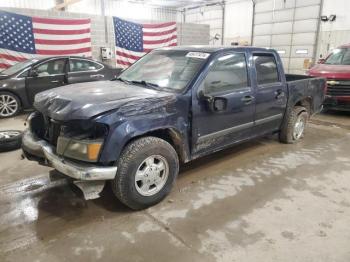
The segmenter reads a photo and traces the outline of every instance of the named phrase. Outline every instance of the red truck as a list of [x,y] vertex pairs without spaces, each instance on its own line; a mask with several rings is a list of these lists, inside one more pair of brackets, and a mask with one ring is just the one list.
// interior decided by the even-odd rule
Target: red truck
[[324,103],[324,108],[329,109],[341,110],[346,111],[350,111],[350,44],[346,44],[339,47],[335,49],[324,59],[320,59],[317,65],[311,68],[308,73],[311,76],[319,76],[327,78],[327,86],[326,97]]

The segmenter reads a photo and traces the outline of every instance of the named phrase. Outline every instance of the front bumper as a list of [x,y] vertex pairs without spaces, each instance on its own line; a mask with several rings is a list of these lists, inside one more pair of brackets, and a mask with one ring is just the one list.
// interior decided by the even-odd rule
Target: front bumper
[[323,104],[325,108],[327,108],[335,110],[346,111],[350,111],[350,96],[348,97],[341,97],[331,96],[327,95],[325,99]]
[[72,178],[79,180],[87,181],[102,180],[110,180],[114,179],[117,171],[117,167],[102,167],[94,165],[84,163],[80,162],[74,162],[63,158],[55,153],[55,148],[45,141],[40,139],[28,129],[24,133],[22,139],[22,149],[29,160],[35,160],[39,162],[45,162],[49,166],[54,168],[60,172]]

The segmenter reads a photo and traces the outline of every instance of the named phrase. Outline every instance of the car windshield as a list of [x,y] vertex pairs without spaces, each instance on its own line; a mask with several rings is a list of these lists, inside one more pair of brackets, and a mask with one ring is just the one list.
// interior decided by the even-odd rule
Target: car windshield
[[326,58],[325,64],[338,65],[350,65],[350,48],[336,48],[338,49],[334,49],[327,59]]
[[16,73],[24,69],[29,66],[38,61],[37,59],[30,59],[25,61],[17,63],[7,69],[6,69],[2,71],[1,72],[2,75],[11,75]]
[[194,77],[209,55],[208,53],[183,51],[177,50],[161,50],[157,51],[154,51],[146,55],[122,73],[118,78],[120,80],[129,83],[135,83],[143,85],[147,87],[167,91],[179,92],[185,88]]

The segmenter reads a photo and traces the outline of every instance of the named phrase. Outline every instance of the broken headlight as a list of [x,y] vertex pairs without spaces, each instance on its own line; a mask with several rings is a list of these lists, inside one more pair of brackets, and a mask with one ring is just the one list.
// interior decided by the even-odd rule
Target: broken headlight
[[107,135],[108,131],[107,127],[103,125],[97,125],[84,131],[83,133],[77,134],[77,130],[75,127],[73,131],[68,127],[64,127],[63,130],[58,138],[57,143],[56,152],[57,154],[65,157],[88,162],[97,162],[103,145],[104,140]]

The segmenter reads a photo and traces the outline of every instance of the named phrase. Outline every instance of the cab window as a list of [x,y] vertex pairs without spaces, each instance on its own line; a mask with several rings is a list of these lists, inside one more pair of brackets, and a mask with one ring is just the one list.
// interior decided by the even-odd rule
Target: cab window
[[38,76],[47,76],[60,74],[64,74],[65,72],[65,64],[66,60],[64,59],[59,59],[55,60],[52,60],[48,62],[43,63],[33,69],[38,73]]
[[253,57],[254,62],[256,70],[257,77],[257,81],[258,85],[261,85],[273,83],[280,82],[279,77],[276,60],[275,59],[273,55],[269,54],[254,54]]
[[75,72],[92,71],[97,70],[102,68],[103,66],[100,64],[96,63],[92,61],[75,59],[70,59],[69,64],[70,68],[70,72]]
[[208,94],[211,93],[216,93],[229,92],[241,89],[249,86],[248,79],[247,67],[246,62],[245,55],[241,53],[231,53],[217,58],[206,77],[204,81],[204,92]]

